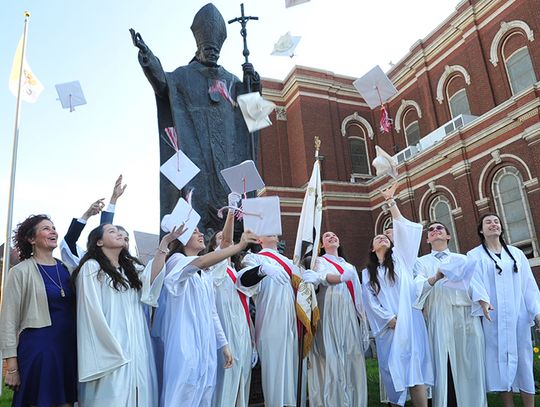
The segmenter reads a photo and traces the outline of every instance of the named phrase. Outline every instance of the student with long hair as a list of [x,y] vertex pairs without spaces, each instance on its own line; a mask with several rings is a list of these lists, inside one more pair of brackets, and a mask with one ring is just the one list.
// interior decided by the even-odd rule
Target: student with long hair
[[422,232],[422,226],[405,219],[401,214],[393,197],[398,183],[394,183],[391,187],[382,192],[393,218],[393,244],[385,234],[375,236],[372,240],[367,267],[363,271],[363,296],[369,323],[376,342],[378,362],[382,380],[391,404],[404,406],[408,389],[415,407],[427,407],[427,386],[432,386],[434,382],[433,370],[425,322],[421,311],[412,307],[417,297],[413,278],[413,268],[417,258]]
[[302,280],[319,286],[317,302],[321,312],[321,318],[316,332],[311,361],[312,367],[308,372],[310,407],[339,406],[366,407],[368,400],[366,371],[364,353],[369,345],[369,336],[361,292],[361,285],[356,268],[345,260],[338,236],[330,230],[322,235],[320,256],[318,257],[313,271],[307,269],[302,275]]
[[10,269],[6,276],[0,319],[0,353],[6,361],[7,368],[5,380],[5,385],[14,391],[12,407],[40,406],[71,407],[77,400],[77,361],[75,316],[74,312],[75,294],[69,283],[69,271],[61,262],[53,257],[53,251],[58,245],[58,233],[48,215],[31,215],[17,226],[13,240],[21,262]]
[[248,244],[256,242],[255,236],[249,231],[244,232],[239,243],[217,251],[199,255],[205,248],[204,236],[196,227],[192,235],[185,245],[175,239],[167,256],[166,273],[163,284],[164,297],[160,301],[154,320],[159,320],[156,334],[163,343],[163,374],[160,406],[165,407],[171,406],[202,407],[210,406],[216,385],[217,355],[220,349],[224,359],[223,368],[230,368],[234,362],[216,310],[212,277],[209,272],[211,267],[245,249]]
[[466,254],[478,263],[474,277],[483,284],[489,296],[492,309],[490,314],[491,322],[482,317],[482,324],[485,340],[485,366],[487,390],[493,392],[500,392],[505,407],[513,406],[512,391],[520,391],[524,407],[532,407],[534,403],[535,384],[533,374],[533,355],[530,328],[536,323],[537,330],[540,326],[540,293],[526,256],[520,249],[506,244],[503,237],[504,230],[498,215],[490,213],[481,216],[477,229],[481,244]]
[[154,359],[149,332],[143,308],[143,300],[151,303],[153,298],[157,298],[156,288],[151,285],[158,274],[162,280],[167,246],[183,232],[183,228],[176,229],[164,236],[154,259],[146,268],[127,251],[123,236],[116,226],[109,224],[103,224],[91,231],[88,237],[87,251],[72,276],[77,292],[77,323],[80,391],[79,400],[81,407],[115,406],[120,407],[155,407],[158,401],[157,384]]

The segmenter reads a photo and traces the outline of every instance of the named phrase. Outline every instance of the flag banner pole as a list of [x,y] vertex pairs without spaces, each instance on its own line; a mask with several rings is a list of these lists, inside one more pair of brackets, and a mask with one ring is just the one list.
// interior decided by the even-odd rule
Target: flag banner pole
[[30,13],[26,10],[24,13],[24,26],[20,64],[18,86],[13,140],[11,166],[11,170],[10,185],[8,201],[8,208],[6,226],[6,235],[4,247],[2,272],[0,282],[0,306],[3,301],[3,294],[5,277],[10,267],[11,243],[13,208],[17,156],[19,129],[21,105],[21,93],[23,78],[24,63],[26,50],[26,45],[28,29],[28,24]]

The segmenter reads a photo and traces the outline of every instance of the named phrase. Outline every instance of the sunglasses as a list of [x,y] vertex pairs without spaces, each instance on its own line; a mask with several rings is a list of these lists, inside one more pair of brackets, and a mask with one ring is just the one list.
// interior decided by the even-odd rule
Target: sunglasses
[[432,232],[436,230],[439,231],[441,231],[445,229],[445,227],[441,225],[433,225],[435,226],[431,226],[428,228],[428,232]]

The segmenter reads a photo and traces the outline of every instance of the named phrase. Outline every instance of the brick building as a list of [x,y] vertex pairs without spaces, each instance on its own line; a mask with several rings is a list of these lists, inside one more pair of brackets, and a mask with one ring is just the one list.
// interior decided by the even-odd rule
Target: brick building
[[[261,194],[281,196],[283,235],[289,256],[292,252],[304,193],[314,160],[314,135],[321,138],[323,194],[323,230],[332,230],[339,235],[348,257],[356,266],[362,266],[366,258],[371,238],[382,231],[390,216],[377,190],[389,180],[375,177],[371,166],[376,144],[399,159],[398,201],[403,214],[414,221],[440,220],[451,228],[456,251],[465,252],[477,245],[476,225],[480,215],[495,210],[503,221],[508,242],[523,249],[534,266],[540,266],[540,254],[537,237],[540,233],[540,100],[540,46],[540,0],[465,0],[458,4],[454,13],[439,25],[424,39],[413,44],[409,52],[386,73],[399,91],[386,105],[394,123],[391,134],[381,134],[378,124],[381,110],[370,110],[353,86],[354,78],[306,67],[295,67],[283,81],[265,79],[263,96],[279,106],[271,117],[273,125],[261,131],[260,171],[267,186]],[[427,244],[420,249],[426,254]]]

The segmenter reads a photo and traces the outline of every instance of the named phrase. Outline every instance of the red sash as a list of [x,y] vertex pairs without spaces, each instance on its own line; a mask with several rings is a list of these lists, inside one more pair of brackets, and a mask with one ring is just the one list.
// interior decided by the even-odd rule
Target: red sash
[[[237,291],[237,292],[245,312],[248,324],[248,326],[251,326],[251,318],[250,316],[248,303],[246,295],[238,290]],[[237,280],[236,276],[233,271],[230,267],[227,267],[227,273],[235,285]]]
[[[289,265],[273,253],[269,252],[259,252],[258,254],[272,259],[279,263],[282,267],[287,273],[291,279],[292,286],[294,294],[295,302],[295,308],[296,306],[296,300],[297,290],[298,286],[295,286],[293,277],[293,273]],[[299,336],[299,340],[303,325],[299,319],[297,319],[297,324]]]
[[[323,258],[335,267],[341,275],[344,273],[344,269],[337,263],[329,259],[326,256],[322,255],[324,256],[320,256]],[[352,282],[353,281],[347,281],[346,284],[352,298],[354,305],[355,303],[355,295],[354,288]]]
[[257,254],[271,258],[280,264],[287,273],[292,280],[292,278],[293,272],[286,262],[285,262],[277,256],[274,254],[270,252],[260,252]]

